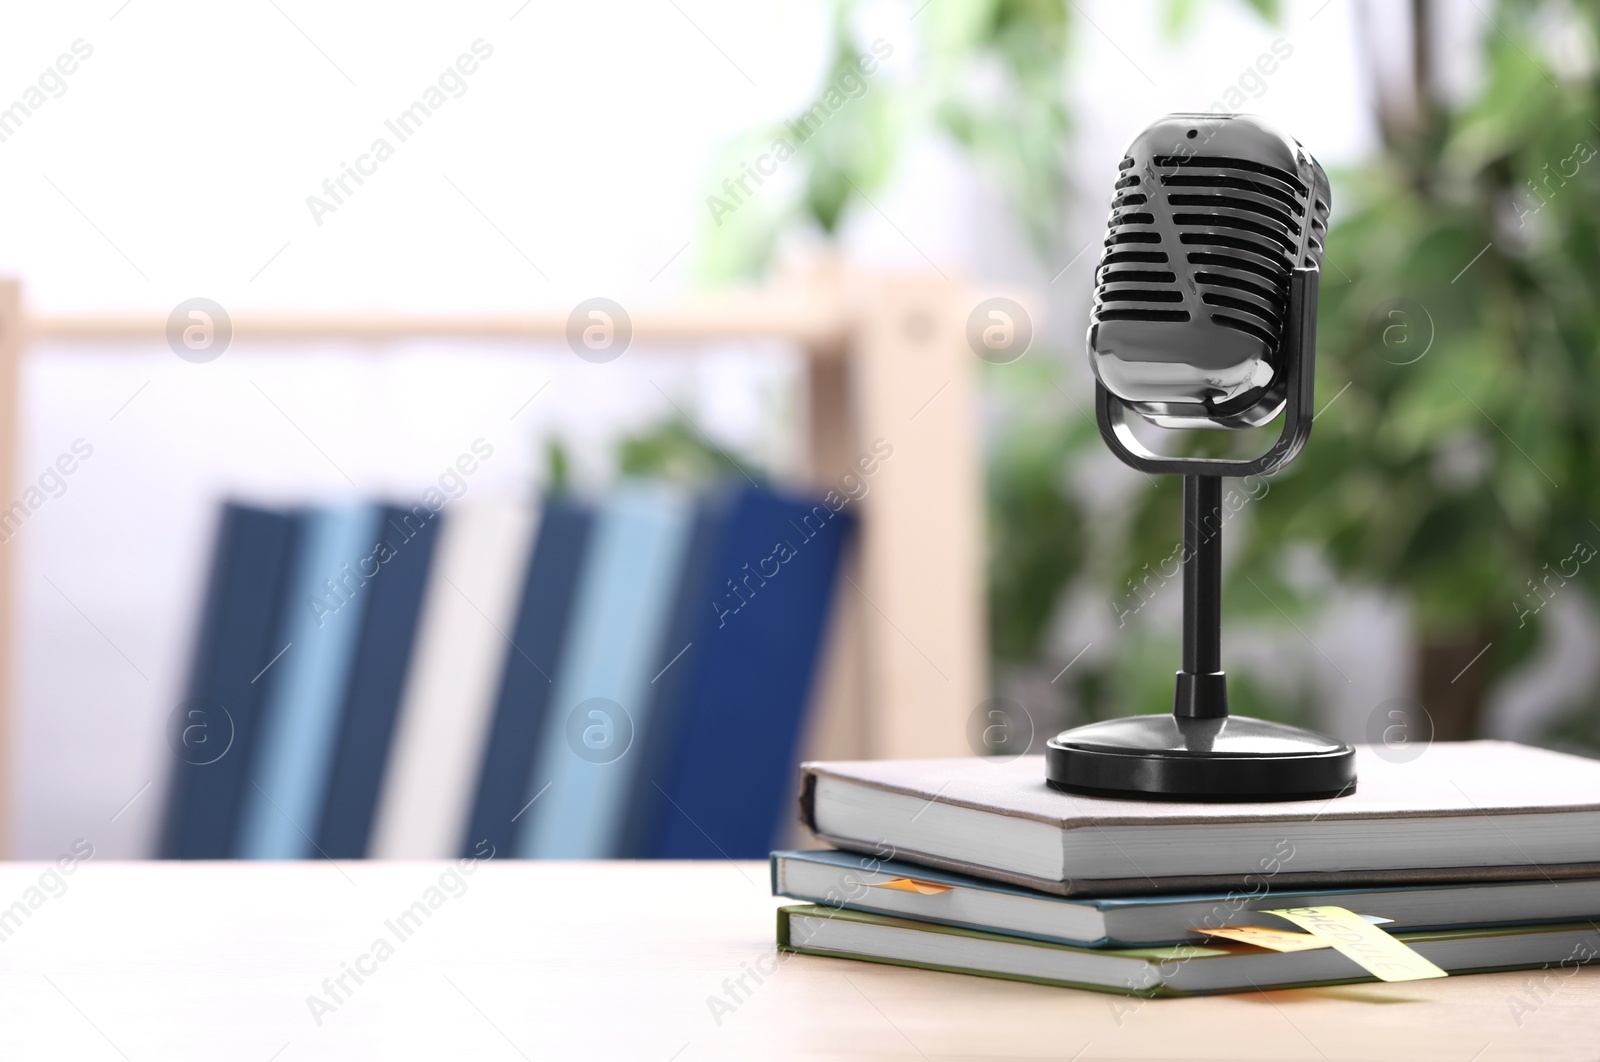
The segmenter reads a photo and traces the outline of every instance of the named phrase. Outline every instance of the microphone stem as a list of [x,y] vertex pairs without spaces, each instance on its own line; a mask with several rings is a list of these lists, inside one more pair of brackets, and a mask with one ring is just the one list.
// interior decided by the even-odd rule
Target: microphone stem
[[1212,717],[1228,714],[1220,654],[1221,613],[1221,477],[1190,474],[1184,478],[1183,625],[1183,672],[1192,677],[1186,681],[1180,676],[1178,715]]

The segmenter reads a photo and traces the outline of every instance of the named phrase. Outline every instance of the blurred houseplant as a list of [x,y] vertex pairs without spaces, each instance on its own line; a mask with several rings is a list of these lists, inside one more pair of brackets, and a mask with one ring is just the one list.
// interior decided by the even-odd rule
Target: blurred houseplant
[[[956,4],[915,2],[903,33],[866,40],[857,30],[857,0],[833,0],[830,60],[814,97],[786,121],[754,129],[730,143],[712,165],[706,200],[708,226],[702,245],[703,269],[711,280],[758,275],[768,267],[784,235],[832,241],[852,207],[869,203],[915,135],[931,127],[943,131],[1000,181],[1021,223],[1042,251],[1054,248],[1066,191],[1066,147],[1070,128],[1065,74],[1070,41],[1068,0],[971,0]],[[765,179],[738,181],[762,155],[768,156]]]
[[[1434,88],[1435,9],[1430,0],[1410,0],[1415,32],[1409,88],[1373,74],[1383,150],[1369,165],[1336,176],[1336,204],[1321,299],[1318,393],[1325,408],[1306,454],[1271,483],[1272,504],[1255,507],[1230,532],[1239,547],[1224,600],[1237,621],[1309,617],[1331,581],[1304,577],[1308,557],[1336,583],[1375,586],[1402,596],[1412,616],[1418,695],[1441,739],[1476,734],[1491,687],[1530,656],[1550,618],[1545,606],[1561,593],[1591,599],[1597,583],[1597,418],[1600,244],[1600,93],[1595,5],[1500,0],[1484,17],[1480,85],[1468,99],[1446,99]],[[1077,8],[1059,0],[929,4],[915,16],[922,52],[910,76],[879,77],[860,98],[838,109],[787,165],[787,178],[710,228],[705,267],[716,278],[760,272],[785,232],[832,240],[852,206],[866,206],[913,134],[931,128],[945,132],[998,180],[1044,260],[1053,260],[1067,186],[1064,155],[1071,126],[1065,74]],[[1057,383],[1082,368],[1074,349],[988,367],[991,633],[997,673],[1056,670],[1047,634],[1068,592],[1116,602],[1148,563],[1170,554],[1179,501],[1177,481],[1138,484],[1115,534],[1090,537],[1077,473],[1100,445],[1092,425]],[[1081,712],[1146,711],[1168,685],[1169,648],[1140,616],[1109,656],[1083,661],[1068,679]],[[854,37],[851,2],[835,5],[834,52],[823,91],[869,49]],[[1235,693],[1251,713],[1292,719],[1310,711],[1306,690],[1268,702],[1242,673]],[[1600,699],[1575,707],[1559,736],[1593,746]],[[1195,17],[1195,0],[1174,0],[1166,5],[1167,27],[1177,33]],[[724,167],[771,142],[773,128],[732,145]],[[1275,3],[1250,2],[1263,17],[1276,19]]]
[[[1593,6],[1503,0],[1483,26],[1482,83],[1466,100],[1446,101],[1435,86],[1435,4],[1412,0],[1415,37],[1409,87],[1375,79],[1383,152],[1372,164],[1339,179],[1320,302],[1318,392],[1323,407],[1310,448],[1271,484],[1272,503],[1253,510],[1227,599],[1234,610],[1262,615],[1311,603],[1303,579],[1239,579],[1243,572],[1288,574],[1296,550],[1311,546],[1341,581],[1400,592],[1411,611],[1416,695],[1440,740],[1480,734],[1484,703],[1495,683],[1529,658],[1551,616],[1545,607],[1561,594],[1592,600],[1597,581],[1596,465],[1599,461],[1600,317],[1594,296],[1600,285],[1600,88],[1594,60],[1599,14]],[[1166,485],[1145,495],[1136,527],[1164,527],[1177,498]],[[1580,706],[1554,738],[1595,746],[1594,704]]]
[[[912,4],[902,39],[864,41],[856,31],[856,2],[837,0],[832,11],[832,55],[814,104],[775,126],[756,129],[732,143],[711,168],[703,267],[711,280],[756,276],[769,267],[784,237],[832,245],[851,209],[876,210],[872,197],[889,177],[903,149],[919,133],[932,130],[945,135],[996,181],[1043,261],[1057,256],[1068,184],[1066,152],[1070,130],[1067,79],[1073,9],[1065,0],[979,0],[955,4]],[[1040,389],[1051,395],[1062,368],[1059,352],[1044,351],[1014,366],[988,366],[986,395],[994,437],[989,445],[991,646],[1000,669],[1036,661],[1059,597],[1082,567],[1081,507],[1063,473],[1074,451],[1093,440],[1093,427],[1075,414],[1039,404]],[[781,143],[794,147],[779,176],[729,210],[721,179]],[[864,74],[862,56],[879,59]]]

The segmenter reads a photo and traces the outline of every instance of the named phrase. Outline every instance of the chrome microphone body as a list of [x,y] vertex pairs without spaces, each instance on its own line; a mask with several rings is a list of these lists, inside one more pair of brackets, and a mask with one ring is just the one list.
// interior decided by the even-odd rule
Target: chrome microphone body
[[1099,382],[1141,417],[1162,427],[1242,429],[1266,424],[1284,408],[1287,392],[1284,336],[1292,270],[1320,265],[1331,199],[1326,173],[1302,145],[1257,117],[1177,114],[1156,121],[1133,141],[1119,167],[1104,254],[1098,267],[1088,339],[1091,365]]

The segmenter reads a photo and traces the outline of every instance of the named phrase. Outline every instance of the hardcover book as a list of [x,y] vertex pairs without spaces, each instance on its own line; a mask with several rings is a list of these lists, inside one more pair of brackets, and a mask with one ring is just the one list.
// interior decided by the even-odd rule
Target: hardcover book
[[[1190,995],[1372,981],[1374,976],[1332,947],[1282,952],[1229,942],[1122,949],[1092,949],[1011,937],[848,910],[807,906],[778,909],[778,947],[786,951],[1141,996]],[[1447,974],[1555,966],[1570,969],[1600,958],[1600,929],[1585,923],[1395,935],[1397,939]]]
[[770,850],[781,819],[792,806],[796,749],[843,553],[853,525],[853,515],[810,499],[763,488],[739,487],[713,501],[722,511],[697,563],[699,584],[685,587],[690,619],[678,629],[685,642],[661,649],[667,691],[676,703],[661,708],[673,732],[659,734],[663,756],[639,795],[635,835],[648,839],[638,855],[657,858],[763,858]]
[[554,684],[541,743],[526,797],[530,803],[520,823],[515,851],[520,857],[610,859],[620,854],[627,822],[627,805],[640,757],[633,754],[637,731],[648,725],[651,682],[691,524],[692,506],[674,492],[654,486],[635,485],[622,489],[601,510],[574,602],[567,644]]
[[283,653],[257,682],[266,688],[266,705],[245,802],[237,854],[244,859],[297,859],[314,857],[315,851],[308,834],[321,815],[366,601],[365,595],[351,592],[350,566],[369,551],[378,534],[379,512],[375,506],[356,505],[308,512],[301,517],[301,544],[285,592],[284,621],[278,644]]
[[465,834],[499,683],[511,648],[506,632],[512,629],[536,520],[532,505],[493,498],[465,500],[454,504],[443,527],[425,593],[419,629],[376,816],[369,854],[376,859],[446,859],[456,855]]
[[1268,889],[1271,879],[1263,874],[1251,888],[1219,892],[1144,896],[1067,898],[969,876],[861,854],[828,850],[773,852],[771,863],[773,894],[826,907],[839,907],[1087,947],[1132,947],[1208,940],[1205,930],[1244,925],[1283,928],[1275,917],[1254,912],[1275,908],[1335,905],[1366,916],[1390,931],[1440,930],[1494,926],[1585,921],[1600,910],[1600,878],[1438,885],[1412,885],[1354,889]]
[[168,737],[174,756],[161,841],[158,849],[162,858],[222,859],[234,856],[265,695],[264,684],[257,681],[284,647],[274,643],[282,628],[283,584],[292,566],[298,522],[294,516],[231,502],[223,507],[185,699],[169,723]]
[[367,596],[339,737],[318,834],[317,853],[332,858],[365,858],[417,628],[421,604],[441,518],[420,504],[412,509],[385,508],[377,542],[357,569],[362,579],[350,592]]
[[514,849],[520,819],[529,806],[528,786],[561,657],[565,647],[577,585],[593,535],[594,511],[590,506],[559,496],[546,499],[524,578],[517,588],[519,596],[515,622],[507,634],[515,650],[506,652],[488,732],[477,771],[476,791],[458,855],[474,856],[481,844],[485,850],[508,854]]
[[1472,882],[1600,876],[1600,762],[1505,742],[1435,743],[1414,760],[1394,763],[1371,748],[1358,748],[1358,787],[1338,798],[1278,803],[1187,803],[1095,798],[1062,793],[1047,786],[1041,757],[811,763],[802,765],[801,819],[817,835],[840,848],[882,855],[1064,895],[1118,895],[1247,889],[1267,875],[1273,889],[1429,882]]

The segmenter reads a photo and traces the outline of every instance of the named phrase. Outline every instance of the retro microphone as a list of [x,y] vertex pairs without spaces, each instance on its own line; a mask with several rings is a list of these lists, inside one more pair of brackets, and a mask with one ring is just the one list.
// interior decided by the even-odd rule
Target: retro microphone
[[[1088,333],[1089,361],[1096,377],[1096,414],[1103,439],[1120,460],[1143,473],[1184,475],[1183,648],[1172,714],[1119,717],[1066,731],[1047,742],[1046,779],[1056,789],[1099,796],[1181,801],[1272,801],[1329,798],[1355,791],[1354,747],[1305,729],[1230,714],[1220,652],[1222,477],[1271,474],[1297,455],[1310,434],[1313,413],[1316,296],[1331,196],[1321,165],[1298,143],[1255,116],[1178,114],[1159,119],[1136,138],[1121,161]],[[1128,410],[1160,428],[1257,428],[1283,414],[1280,436],[1264,454],[1249,460],[1162,457],[1141,444],[1126,423]]]

